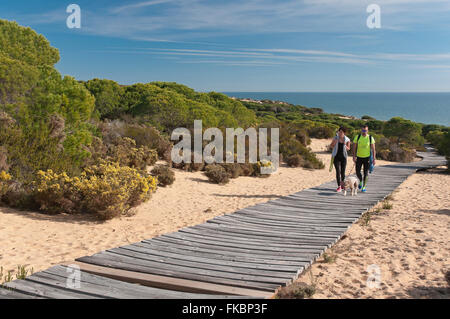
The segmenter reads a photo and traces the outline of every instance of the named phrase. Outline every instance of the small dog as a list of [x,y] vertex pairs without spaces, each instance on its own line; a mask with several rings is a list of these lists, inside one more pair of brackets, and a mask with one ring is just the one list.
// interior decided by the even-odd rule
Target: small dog
[[344,182],[343,191],[345,197],[347,194],[347,189],[349,188],[351,191],[351,196],[355,195],[356,197],[357,193],[359,181],[358,178],[357,178],[353,176],[349,176]]

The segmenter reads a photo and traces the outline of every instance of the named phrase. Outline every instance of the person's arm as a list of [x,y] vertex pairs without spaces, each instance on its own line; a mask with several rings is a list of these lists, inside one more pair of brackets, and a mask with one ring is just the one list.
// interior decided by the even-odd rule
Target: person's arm
[[335,146],[337,142],[337,139],[335,138],[333,138],[333,140],[330,146],[331,149],[332,147],[332,150]]
[[354,142],[353,145],[353,160],[356,164],[356,157],[357,147],[357,143]]
[[348,140],[346,144],[346,147],[347,151],[350,150],[351,146],[350,140]]
[[371,143],[371,147],[373,156],[373,163],[375,166],[376,162],[376,152],[375,143],[373,143],[372,145]]

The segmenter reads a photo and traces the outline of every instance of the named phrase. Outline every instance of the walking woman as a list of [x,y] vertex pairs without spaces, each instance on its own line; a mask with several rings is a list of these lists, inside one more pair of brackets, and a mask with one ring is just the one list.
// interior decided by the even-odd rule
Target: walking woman
[[344,180],[345,180],[347,160],[348,155],[347,151],[350,150],[350,139],[345,135],[346,131],[345,127],[340,127],[337,134],[333,139],[331,144],[331,148],[333,149],[332,153],[332,157],[334,160],[334,165],[336,172],[336,179],[338,187],[336,192],[341,192]]

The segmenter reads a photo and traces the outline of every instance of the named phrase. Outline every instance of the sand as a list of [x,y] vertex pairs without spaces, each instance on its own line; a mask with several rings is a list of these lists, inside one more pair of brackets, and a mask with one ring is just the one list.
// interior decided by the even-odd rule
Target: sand
[[[59,263],[72,261],[78,257],[90,255],[103,250],[139,241],[203,222],[216,216],[230,213],[242,208],[322,184],[335,178],[334,173],[328,171],[330,155],[324,151],[330,141],[313,139],[311,147],[325,163],[326,169],[320,170],[282,167],[269,178],[240,177],[223,186],[209,183],[202,172],[191,173],[175,170],[176,180],[174,184],[165,188],[159,188],[153,195],[151,199],[134,210],[134,215],[103,222],[84,216],[76,216],[64,214],[52,216],[0,207],[0,265],[6,270],[15,270],[19,264],[40,271]],[[393,250],[395,254],[388,253],[376,246],[374,251],[368,249],[366,258],[358,252],[366,247],[362,241],[369,240],[363,236],[376,236],[357,226],[352,227],[348,238],[338,245],[353,242],[349,249],[354,253],[348,258],[340,257],[331,267],[339,265],[349,267],[355,271],[354,277],[343,276],[343,273],[331,268],[326,274],[328,280],[339,280],[346,284],[329,287],[324,281],[323,292],[316,296],[323,297],[353,297],[346,289],[356,285],[353,281],[364,280],[356,263],[364,264],[363,260],[372,256],[383,256],[395,263],[394,271],[403,271],[400,275],[386,277],[386,282],[392,281],[397,287],[399,278],[411,278],[404,272],[402,264],[407,263],[412,267],[413,261],[423,263],[434,263],[438,258],[448,263],[448,251],[443,243],[448,239],[448,214],[435,214],[423,211],[422,226],[417,219],[406,219],[409,211],[425,207],[429,210],[448,208],[448,186],[446,195],[442,193],[442,185],[450,185],[441,181],[449,176],[420,174],[407,181],[395,199],[412,197],[407,192],[424,195],[420,199],[408,201],[408,205],[401,205],[394,200],[395,208],[391,213],[398,211],[398,215],[379,222],[377,218],[372,223],[378,236],[384,235],[394,246]],[[374,257],[373,259],[386,269],[386,276],[391,268]],[[415,238],[428,246],[418,248],[408,245],[417,245]],[[423,181],[427,177],[427,191],[423,192]],[[405,248],[394,244],[405,240]],[[416,229],[425,230],[426,234],[413,232]],[[376,165],[383,165],[389,162],[378,161]],[[352,169],[353,164],[349,160],[348,171]],[[312,267],[313,272],[319,274],[318,268]],[[429,271],[435,273],[433,266],[429,265]],[[437,196],[441,196],[441,201],[435,203]],[[430,237],[431,243],[424,240]],[[409,249],[408,253],[402,249]],[[377,245],[383,244],[382,240]]]

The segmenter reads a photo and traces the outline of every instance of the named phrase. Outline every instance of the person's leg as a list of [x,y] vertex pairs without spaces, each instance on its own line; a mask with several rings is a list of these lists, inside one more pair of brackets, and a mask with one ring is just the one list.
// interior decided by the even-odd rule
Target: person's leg
[[340,169],[340,162],[338,158],[336,156],[334,159],[334,165],[336,173],[336,180],[339,188],[341,182],[340,179],[341,174]]
[[346,171],[347,159],[345,158],[344,157],[341,161],[341,182],[342,184],[345,180],[346,175]]
[[361,169],[363,163],[361,158],[357,157],[355,171],[356,169],[356,174],[360,182],[361,183],[363,179],[362,180]]
[[369,167],[370,165],[370,158],[368,157],[369,158],[364,158],[363,166],[364,176],[364,188],[367,184],[368,176]]

